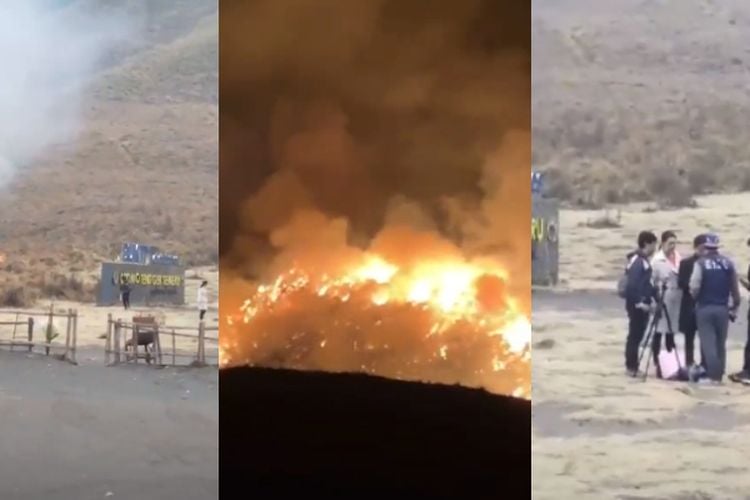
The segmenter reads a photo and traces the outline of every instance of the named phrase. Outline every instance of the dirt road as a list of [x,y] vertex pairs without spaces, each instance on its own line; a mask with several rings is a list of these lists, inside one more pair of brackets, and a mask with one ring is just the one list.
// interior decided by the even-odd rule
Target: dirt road
[[157,370],[144,367],[107,367],[97,364],[73,366],[59,361],[0,351],[0,499],[90,500],[107,498],[142,500],[210,500],[218,497],[218,395],[216,370]]

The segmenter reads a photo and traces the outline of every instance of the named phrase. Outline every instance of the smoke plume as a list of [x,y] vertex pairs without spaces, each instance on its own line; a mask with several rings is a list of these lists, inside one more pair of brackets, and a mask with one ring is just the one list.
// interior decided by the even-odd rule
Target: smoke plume
[[275,253],[268,240],[269,233],[289,222],[296,211],[312,208],[331,216],[347,218],[350,243],[370,240],[388,221],[437,230],[464,246],[498,252],[525,267],[530,259],[527,219],[510,213],[528,213],[530,154],[530,10],[528,2],[381,0],[350,2],[342,0],[280,2],[259,0],[221,2],[221,239],[225,263],[257,275],[267,265],[266,257]]
[[[220,135],[220,246],[222,261],[222,311],[232,315],[255,290],[250,282],[269,282],[290,269],[301,269],[318,290],[295,292],[262,312],[252,311],[253,330],[242,334],[235,355],[265,364],[345,370],[362,369],[388,375],[462,381],[507,389],[520,384],[514,374],[494,384],[501,361],[510,355],[498,344],[476,311],[427,341],[423,332],[440,329],[440,313],[403,299],[381,304],[376,285],[345,285],[338,299],[329,294],[328,278],[362,270],[362,262],[375,255],[398,268],[388,291],[418,297],[423,281],[438,280],[445,291],[466,287],[462,280],[480,278],[476,285],[480,303],[492,309],[498,331],[511,331],[516,323],[502,315],[512,295],[524,313],[530,308],[530,2],[407,0],[223,1],[220,8]],[[494,271],[498,260],[510,274],[510,290]],[[518,360],[520,377],[528,382],[526,361]],[[276,288],[259,296],[276,298]],[[278,293],[288,293],[287,284],[281,284]],[[284,278],[294,287],[297,277]]]
[[45,0],[7,0],[0,3],[0,59],[3,71],[0,82],[0,188],[5,186],[19,170],[25,167],[49,146],[73,138],[80,124],[82,103],[86,84],[94,75],[102,57],[132,31],[127,18],[110,13],[97,15],[90,9],[78,8],[75,3]]

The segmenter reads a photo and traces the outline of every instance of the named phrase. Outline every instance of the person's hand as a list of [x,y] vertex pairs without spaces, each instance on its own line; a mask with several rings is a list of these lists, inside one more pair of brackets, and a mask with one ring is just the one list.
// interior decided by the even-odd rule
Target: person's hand
[[731,322],[734,322],[737,318],[737,311],[735,310],[730,310],[729,313],[729,318]]
[[635,305],[636,308],[646,312],[651,312],[651,307],[647,304],[643,302],[642,302]]

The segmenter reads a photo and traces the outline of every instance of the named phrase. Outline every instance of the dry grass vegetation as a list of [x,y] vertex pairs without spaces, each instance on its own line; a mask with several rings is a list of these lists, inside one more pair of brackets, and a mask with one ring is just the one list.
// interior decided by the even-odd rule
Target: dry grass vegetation
[[750,127],[750,89],[746,86],[750,57],[746,34],[750,28],[750,5],[740,0],[687,2],[642,0],[614,0],[595,5],[583,0],[543,0],[534,2],[533,105],[534,127],[534,165],[547,172],[550,192],[575,206],[594,208],[611,203],[650,200],[661,208],[694,206],[694,195],[750,190],[750,145],[744,136]]
[[[114,257],[122,241],[135,240],[158,245],[166,251],[179,254],[188,265],[210,265],[218,262],[217,215],[218,101],[217,4],[200,0],[150,1],[148,7],[138,8],[144,34],[111,54],[90,86],[86,102],[83,129],[76,141],[46,151],[35,163],[26,167],[0,197],[0,249],[7,257],[0,269],[0,305],[24,306],[38,299],[93,300],[100,261]],[[91,8],[106,8],[107,2],[91,2]]]

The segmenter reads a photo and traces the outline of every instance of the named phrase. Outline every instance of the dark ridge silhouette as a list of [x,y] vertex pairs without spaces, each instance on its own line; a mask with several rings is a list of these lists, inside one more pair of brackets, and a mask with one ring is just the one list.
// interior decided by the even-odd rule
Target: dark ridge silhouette
[[220,374],[220,494],[222,499],[241,498],[299,498],[286,495],[303,493],[306,498],[329,498],[333,495],[354,499],[369,498],[461,498],[530,498],[531,468],[531,405],[529,401],[494,395],[485,391],[460,387],[399,381],[359,374],[336,374],[241,367],[222,370]]

